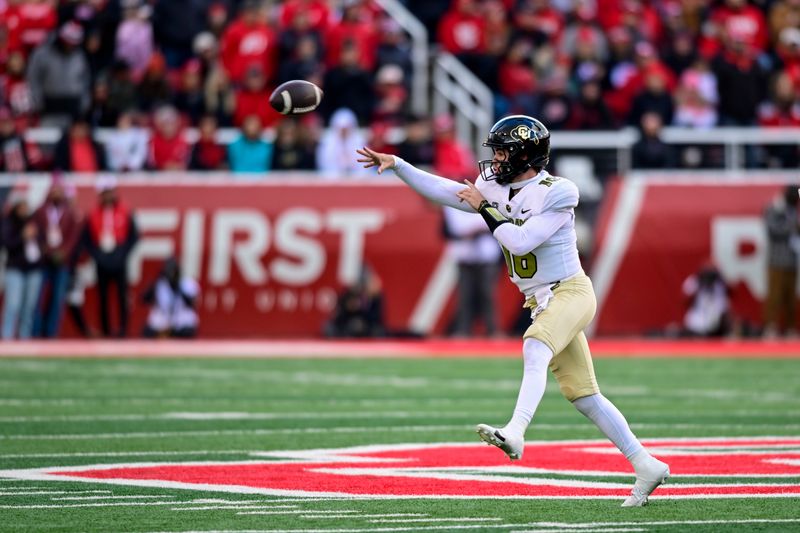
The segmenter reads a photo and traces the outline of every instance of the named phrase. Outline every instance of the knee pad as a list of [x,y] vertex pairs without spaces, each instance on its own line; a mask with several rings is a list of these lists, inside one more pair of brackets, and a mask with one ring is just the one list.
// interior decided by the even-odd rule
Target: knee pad
[[553,353],[547,345],[537,339],[531,338],[525,338],[523,345],[523,353],[524,365],[526,369],[531,368],[538,368],[542,367],[546,369],[553,357]]

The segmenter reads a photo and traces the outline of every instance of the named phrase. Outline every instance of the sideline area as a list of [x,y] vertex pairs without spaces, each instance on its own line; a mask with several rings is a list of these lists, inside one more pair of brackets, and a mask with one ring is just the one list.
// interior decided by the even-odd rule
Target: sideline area
[[[283,340],[202,340],[184,341],[162,340],[98,340],[20,341],[0,343],[0,357],[248,357],[257,358],[336,357],[371,358],[394,357],[518,357],[521,350],[520,339],[456,339],[404,340]],[[712,340],[597,339],[590,342],[594,357],[699,357],[732,358],[800,358],[800,340],[771,341],[751,340]]]

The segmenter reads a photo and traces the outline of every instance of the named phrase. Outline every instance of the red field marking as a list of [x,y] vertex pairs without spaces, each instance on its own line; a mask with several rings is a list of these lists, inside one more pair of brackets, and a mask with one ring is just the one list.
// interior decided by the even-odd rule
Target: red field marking
[[[104,341],[67,340],[61,341],[21,341],[0,343],[0,357],[243,357],[263,358],[326,357],[380,358],[387,357],[520,357],[522,340],[491,340],[483,339],[465,340],[433,339],[418,341],[349,341],[281,340],[228,341],[220,340],[174,341],[148,341],[144,340]],[[720,341],[597,339],[590,342],[594,357],[703,357],[726,358],[800,358],[800,341],[724,340]]]
[[[523,459],[510,465],[502,453],[492,447],[469,444],[407,444],[324,450],[263,452],[274,460],[240,462],[142,463],[46,468],[0,472],[0,476],[22,479],[104,482],[115,484],[278,495],[317,496],[455,498],[464,497],[575,498],[622,498],[628,494],[633,476],[631,466],[609,443],[598,441],[564,441],[560,442],[529,442]],[[767,438],[653,439],[646,442],[655,455],[669,463],[675,480],[684,477],[681,482],[660,487],[656,496],[671,498],[762,497],[800,497],[800,437]]]

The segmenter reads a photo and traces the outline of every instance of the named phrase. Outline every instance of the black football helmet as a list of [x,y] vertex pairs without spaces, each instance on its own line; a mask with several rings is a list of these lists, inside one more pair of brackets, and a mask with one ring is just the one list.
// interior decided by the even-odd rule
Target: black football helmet
[[508,157],[506,161],[498,162],[489,159],[479,161],[480,173],[483,179],[489,181],[495,181],[500,184],[508,184],[516,177],[533,167],[543,168],[549,163],[550,147],[550,132],[539,120],[525,115],[513,115],[504,118],[495,123],[483,145],[494,149],[508,149]]

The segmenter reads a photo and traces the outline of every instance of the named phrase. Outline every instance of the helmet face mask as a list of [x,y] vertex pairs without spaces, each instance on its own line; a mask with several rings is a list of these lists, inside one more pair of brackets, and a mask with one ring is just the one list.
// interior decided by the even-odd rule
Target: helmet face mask
[[494,158],[479,161],[479,169],[482,178],[487,181],[495,181],[500,184],[507,184],[531,168],[543,168],[549,163],[550,141],[550,134],[546,127],[538,120],[524,115],[514,115],[504,118],[497,122],[491,129],[486,140],[482,145],[492,149]]

